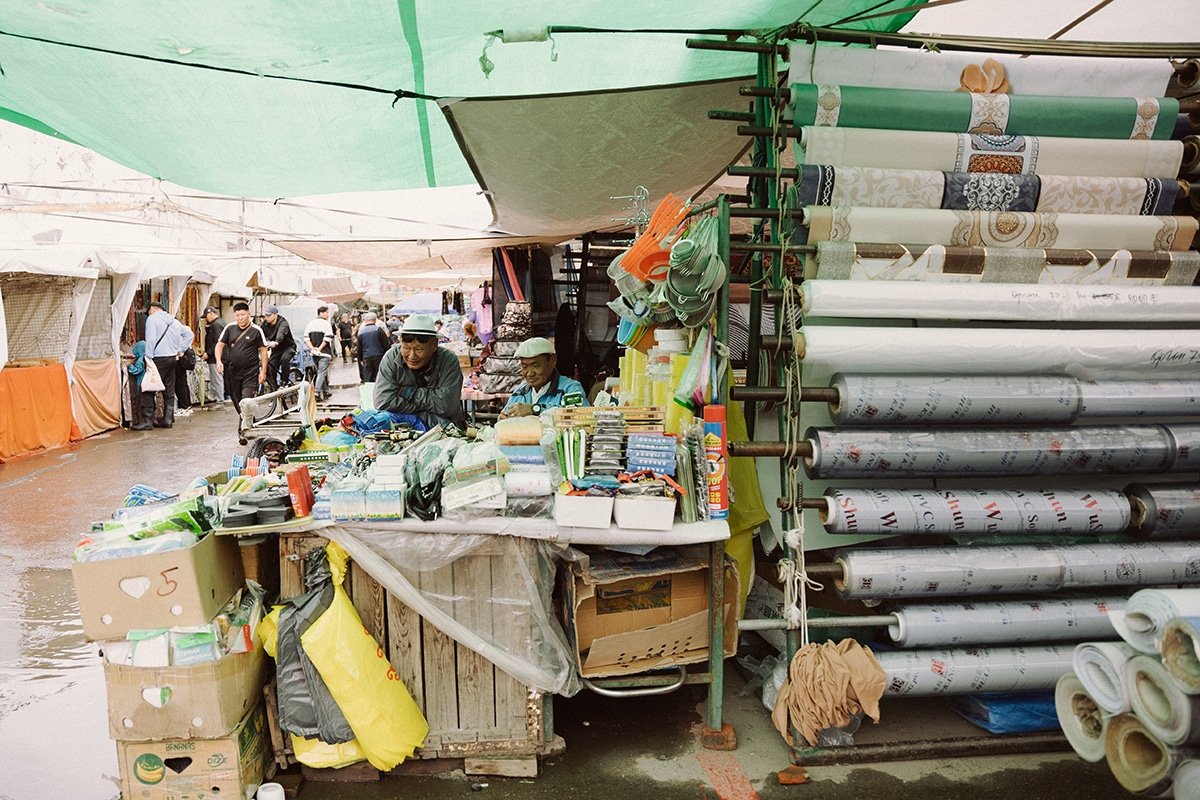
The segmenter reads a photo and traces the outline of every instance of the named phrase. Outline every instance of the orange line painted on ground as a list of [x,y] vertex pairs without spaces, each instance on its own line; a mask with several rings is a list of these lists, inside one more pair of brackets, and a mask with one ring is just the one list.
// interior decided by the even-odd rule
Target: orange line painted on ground
[[714,788],[720,800],[759,800],[759,796],[743,772],[737,760],[730,752],[704,751],[696,756],[707,778]]

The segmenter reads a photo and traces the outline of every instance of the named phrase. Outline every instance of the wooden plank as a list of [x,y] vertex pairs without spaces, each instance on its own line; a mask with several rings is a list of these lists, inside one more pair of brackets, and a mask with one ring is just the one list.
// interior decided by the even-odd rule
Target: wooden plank
[[[453,731],[459,729],[455,641],[423,618],[421,622],[423,667],[425,678],[425,715],[430,726],[431,732]],[[451,599],[454,591],[453,564],[437,570],[419,573],[421,590],[426,593]]]
[[327,545],[328,538],[306,533],[286,533],[279,535],[280,565],[280,599],[285,600],[299,596],[306,591],[304,580],[308,554],[311,550]]
[[263,688],[264,700],[268,731],[270,735],[275,762],[282,769],[286,769],[289,765],[289,753],[291,752],[290,737],[283,732],[280,725],[276,689],[276,681],[273,677]]
[[[532,555],[532,541],[511,536],[506,542],[511,556],[491,559],[493,598],[493,634],[498,643],[509,646],[515,653],[532,640],[531,620],[528,608],[527,590],[521,579],[524,570],[514,568],[515,559],[523,559],[527,564]],[[499,667],[494,670],[495,680],[496,730],[503,733],[524,732],[527,726],[527,708],[528,688]]]
[[486,775],[533,778],[538,776],[538,765],[536,757],[502,759],[502,758],[469,758],[464,758],[464,773],[468,775]]
[[[493,596],[491,562],[495,559],[486,553],[473,553],[458,559],[452,564],[456,597],[454,618],[472,632],[477,632],[485,639],[492,635],[492,620]],[[458,679],[459,727],[468,731],[492,730],[496,727],[493,665],[487,659],[460,643],[456,643]]]
[[389,660],[419,708],[425,713],[424,677],[421,639],[421,619],[418,613],[405,604],[393,594],[386,593],[387,632],[387,649]]
[[370,632],[376,643],[381,645],[387,641],[387,616],[385,594],[383,587],[365,570],[352,560],[349,565],[348,580],[352,602],[360,617],[366,630]]

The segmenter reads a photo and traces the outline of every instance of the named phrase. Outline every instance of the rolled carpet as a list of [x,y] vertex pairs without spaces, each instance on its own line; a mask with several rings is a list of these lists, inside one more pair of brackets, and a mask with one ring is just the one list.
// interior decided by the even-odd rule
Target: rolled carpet
[[1155,654],[1159,652],[1158,644],[1163,626],[1173,617],[1200,616],[1200,589],[1141,589],[1131,596],[1124,612],[1124,632],[1115,618],[1114,623],[1122,637],[1141,652]]
[[1087,692],[1104,712],[1111,715],[1128,712],[1130,708],[1129,696],[1125,681],[1125,663],[1137,653],[1133,647],[1123,642],[1095,642],[1081,644],[1076,647],[1073,656],[1073,669]]
[[1162,628],[1160,646],[1164,667],[1179,687],[1188,694],[1200,694],[1200,617],[1173,617]]
[[1179,766],[1194,755],[1195,750],[1169,747],[1156,737],[1134,714],[1127,713],[1114,716],[1109,722],[1105,737],[1105,749],[1106,759],[1113,775],[1121,785],[1131,792],[1153,796],[1159,796],[1171,790],[1174,775]]
[[1105,758],[1105,735],[1108,717],[1102,711],[1074,673],[1066,673],[1058,681],[1055,691],[1055,706],[1060,725],[1069,743],[1079,756],[1089,762],[1099,762]]
[[1157,657],[1143,654],[1132,657],[1125,665],[1125,679],[1129,692],[1131,709],[1148,729],[1167,745],[1175,746],[1200,740],[1200,705],[1177,686]]

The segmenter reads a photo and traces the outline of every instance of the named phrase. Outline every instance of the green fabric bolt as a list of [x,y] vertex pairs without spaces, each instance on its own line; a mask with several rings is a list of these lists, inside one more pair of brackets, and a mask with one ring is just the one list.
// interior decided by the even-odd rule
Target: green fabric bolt
[[[968,130],[972,111],[972,95],[961,92],[879,89],[867,87],[842,86],[837,125],[841,127],[890,129],[915,131],[974,132]],[[1094,98],[1011,95],[1008,120],[1002,132],[1021,135],[1110,139],[1130,139],[1137,118],[1138,102],[1135,98]],[[818,124],[820,87],[810,84],[792,85],[794,124],[798,126]],[[1160,97],[1158,117],[1151,139],[1162,140],[1170,138],[1179,109],[1178,99]]]

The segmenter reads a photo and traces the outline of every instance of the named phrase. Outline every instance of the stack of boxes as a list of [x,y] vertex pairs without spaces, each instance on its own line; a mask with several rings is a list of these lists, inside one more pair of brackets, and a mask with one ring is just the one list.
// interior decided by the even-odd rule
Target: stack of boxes
[[122,796],[150,800],[216,796],[248,797],[261,782],[270,753],[262,698],[268,665],[263,649],[247,636],[232,632],[244,651],[225,654],[207,634],[186,632],[209,626],[245,586],[243,563],[236,539],[209,533],[189,548],[138,556],[73,564],[73,574],[85,638],[98,642],[104,655],[110,736],[117,744]]

